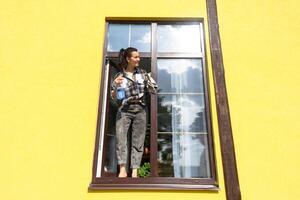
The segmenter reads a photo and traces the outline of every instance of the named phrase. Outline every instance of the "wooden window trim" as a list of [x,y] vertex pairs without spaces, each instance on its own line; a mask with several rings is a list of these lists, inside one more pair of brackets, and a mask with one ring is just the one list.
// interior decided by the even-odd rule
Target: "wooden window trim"
[[[157,141],[157,118],[155,118],[155,117],[157,113],[157,94],[151,94],[150,99],[152,107],[150,110],[150,117],[151,115],[150,122],[151,126],[150,131],[150,148],[152,152],[150,152],[150,162],[152,166],[150,170],[151,176],[156,177],[158,176],[157,167],[158,169],[157,154]],[[155,56],[157,53],[157,42],[151,42],[151,53],[152,51],[151,58],[155,58],[151,60],[151,73],[154,79],[157,80],[157,68],[152,66],[157,66],[157,58],[156,60]],[[152,22],[151,27],[151,38],[157,39],[157,24]]]
[[214,82],[216,101],[218,120],[220,142],[223,168],[224,180],[225,180],[226,198],[228,200],[241,200],[241,194],[238,177],[234,145],[231,124],[229,107],[226,86],[222,53],[220,36],[219,29],[218,19],[217,6],[216,0],[206,0],[206,4],[208,17],[208,22],[209,34],[212,68],[214,78]]

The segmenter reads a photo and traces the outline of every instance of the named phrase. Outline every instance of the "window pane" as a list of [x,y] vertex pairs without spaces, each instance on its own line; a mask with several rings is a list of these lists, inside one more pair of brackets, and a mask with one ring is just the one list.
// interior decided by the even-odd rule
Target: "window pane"
[[202,63],[202,59],[158,59],[157,63],[158,71],[158,82],[159,88],[161,93],[203,93],[203,80]]
[[178,101],[178,95],[158,95],[158,111],[157,116],[158,128],[158,132],[170,132],[175,131],[180,132],[181,123],[180,118],[181,118],[180,114],[180,110],[181,109],[176,106],[175,106]]
[[157,43],[158,47],[158,52],[174,52],[195,53],[200,53],[201,51],[200,36],[200,26],[199,24],[197,25],[158,25],[158,39]]
[[150,52],[150,46],[151,34],[150,25],[131,25],[131,35],[130,46],[137,48],[139,51],[140,52]]
[[125,48],[129,46],[129,25],[117,24],[111,24],[109,25],[108,34],[108,44],[107,51],[118,51],[122,48]]
[[210,170],[208,153],[207,134],[192,134],[184,133],[178,134],[175,133],[171,134],[158,134],[158,159],[159,167],[158,172],[160,177],[165,177],[188,178],[206,178],[210,177]]
[[140,52],[150,52],[150,48],[151,32],[150,25],[143,25],[121,24],[111,24],[109,25],[108,34],[108,44],[107,51],[113,52],[117,52],[118,51],[122,48],[126,48],[130,46],[133,47],[137,48]]
[[165,177],[188,178],[206,178],[210,177],[210,166],[208,154],[206,115],[204,92],[203,68],[201,59],[158,59],[157,63],[158,71],[158,83],[159,87],[158,100],[158,116],[157,120],[158,124],[158,158],[159,168],[158,170],[159,176]]
[[206,125],[204,97],[203,95],[180,95],[158,94],[158,132],[207,132]]

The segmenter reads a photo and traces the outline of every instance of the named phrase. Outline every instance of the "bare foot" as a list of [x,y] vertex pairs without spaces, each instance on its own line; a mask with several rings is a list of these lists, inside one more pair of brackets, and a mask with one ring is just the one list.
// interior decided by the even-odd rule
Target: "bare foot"
[[120,178],[124,178],[127,177],[127,173],[119,173],[118,177]]
[[118,176],[118,177],[122,178],[127,177],[127,173],[126,170],[125,165],[120,165],[120,172]]
[[137,169],[132,169],[132,178],[137,178]]

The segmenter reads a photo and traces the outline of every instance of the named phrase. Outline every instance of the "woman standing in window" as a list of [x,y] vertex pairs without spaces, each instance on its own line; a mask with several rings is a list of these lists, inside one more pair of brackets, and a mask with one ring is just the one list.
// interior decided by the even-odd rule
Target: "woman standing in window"
[[138,50],[132,47],[128,47],[127,49],[121,49],[119,53],[120,66],[123,70],[117,74],[112,84],[111,93],[113,99],[117,99],[119,106],[116,118],[116,151],[118,164],[120,165],[120,171],[118,177],[127,177],[127,173],[126,169],[128,150],[127,136],[130,125],[132,129],[131,136],[130,160],[132,172],[131,177],[137,178],[137,170],[140,166],[144,148],[144,143],[146,131],[146,106],[145,96],[146,88],[153,91],[156,91],[156,84],[146,71],[138,68],[139,66],[140,58]]

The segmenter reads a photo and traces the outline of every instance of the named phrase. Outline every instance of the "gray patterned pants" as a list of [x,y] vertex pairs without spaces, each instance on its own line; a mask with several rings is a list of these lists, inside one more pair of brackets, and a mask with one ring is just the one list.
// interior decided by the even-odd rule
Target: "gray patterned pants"
[[[127,164],[128,149],[128,145],[132,146],[131,147],[131,155],[130,159],[131,163],[131,168],[136,169],[140,167],[142,157],[144,148],[144,143],[146,131],[146,112],[145,107],[139,104],[131,104],[129,105],[120,107],[117,113],[116,122],[116,152],[117,156],[118,164]],[[132,125],[131,140],[131,144],[127,144],[127,136],[130,125]]]

